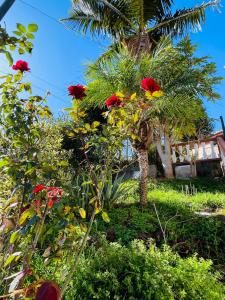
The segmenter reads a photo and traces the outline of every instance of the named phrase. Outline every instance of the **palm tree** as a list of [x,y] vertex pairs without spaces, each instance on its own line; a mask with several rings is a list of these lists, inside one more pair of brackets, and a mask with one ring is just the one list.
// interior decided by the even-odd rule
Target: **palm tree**
[[[85,35],[88,31],[93,35],[103,35],[112,37],[113,43],[109,50],[102,57],[112,57],[120,48],[120,46],[125,44],[129,52],[134,59],[141,58],[143,52],[152,53],[159,42],[162,36],[170,35],[172,37],[183,35],[189,29],[195,30],[199,28],[201,23],[205,21],[205,10],[209,7],[218,7],[220,0],[212,0],[195,8],[183,9],[173,12],[173,0],[102,0],[73,0],[73,6],[70,17],[64,20],[72,29],[82,31]],[[141,202],[146,202],[147,194],[148,161],[147,152],[148,148],[152,140],[152,127],[145,121],[140,129],[140,137],[143,142],[138,145],[134,145],[139,155],[141,198]],[[126,76],[128,76],[128,67],[123,73],[120,81],[124,81]],[[145,74],[141,74],[142,79]],[[135,90],[133,86],[130,90]],[[117,89],[121,84],[119,82]]]
[[[160,157],[163,163],[167,164],[171,162],[171,147],[170,141],[175,139],[179,131],[182,134],[186,134],[191,125],[193,127],[197,119],[201,118],[202,104],[201,98],[216,99],[220,96],[214,91],[214,85],[219,84],[222,78],[215,76],[215,64],[209,62],[206,57],[198,58],[193,56],[195,48],[188,39],[184,39],[175,48],[171,43],[169,39],[164,39],[158,44],[153,53],[143,53],[138,60],[124,47],[111,60],[101,61],[89,65],[86,74],[88,82],[88,93],[87,97],[83,102],[84,107],[104,106],[105,100],[114,93],[121,92],[126,95],[130,95],[137,91],[137,102],[142,102],[143,98],[143,93],[140,89],[140,83],[143,77],[151,77],[155,78],[162,88],[165,93],[163,97],[154,102],[149,101],[150,107],[143,110],[137,126],[135,124],[135,135],[140,138],[137,140],[131,138],[131,144],[138,156],[140,172],[140,202],[145,204],[147,200],[148,155],[148,150],[151,143],[155,143],[158,149],[161,144],[157,144],[158,140],[163,140],[169,144],[169,151]],[[119,130],[123,135],[123,127]],[[135,110],[136,102],[133,103]]]
[[85,34],[89,32],[93,35],[101,35],[110,36],[114,43],[112,49],[115,49],[120,42],[125,42],[129,49],[136,54],[140,53],[143,49],[151,52],[159,41],[161,36],[169,35],[173,37],[182,35],[190,29],[195,30],[199,29],[201,23],[205,21],[205,11],[207,7],[219,7],[220,0],[212,0],[199,6],[193,8],[181,9],[174,11],[173,6],[173,0],[85,0],[73,0],[73,6],[69,18],[63,19],[72,29],[80,31]]

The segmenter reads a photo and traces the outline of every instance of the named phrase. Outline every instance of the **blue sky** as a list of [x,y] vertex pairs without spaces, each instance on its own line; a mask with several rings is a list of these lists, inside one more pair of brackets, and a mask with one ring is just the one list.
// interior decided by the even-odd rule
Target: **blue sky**
[[[70,0],[17,0],[4,19],[6,27],[9,32],[15,29],[16,23],[21,23],[25,25],[32,23],[37,23],[40,27],[35,39],[33,54],[25,57],[31,68],[31,73],[26,75],[28,80],[33,83],[33,89],[34,93],[43,94],[47,91],[51,91],[52,95],[48,99],[48,103],[55,115],[59,114],[63,108],[70,106],[70,99],[67,94],[67,86],[74,83],[86,83],[83,76],[84,66],[85,62],[94,60],[104,51],[108,41],[100,38],[93,40],[89,37],[85,37],[80,34],[65,29],[63,25],[59,24],[56,20],[67,17],[71,4]],[[221,13],[208,9],[206,22],[202,27],[202,31],[197,33],[190,33],[192,41],[198,45],[197,55],[202,56],[209,55],[217,63],[218,75],[225,77],[225,8],[221,7]],[[217,89],[223,98],[215,103],[205,102],[206,109],[211,118],[218,119],[221,114],[225,119],[225,80]],[[195,6],[203,1],[190,0],[188,1],[181,0],[175,0],[176,7],[179,8]],[[2,56],[0,59],[0,71],[7,72],[7,63]],[[215,121],[215,130],[221,129],[219,121]],[[48,15],[48,17],[31,7],[32,5]],[[4,0],[0,0],[0,5],[3,1]]]

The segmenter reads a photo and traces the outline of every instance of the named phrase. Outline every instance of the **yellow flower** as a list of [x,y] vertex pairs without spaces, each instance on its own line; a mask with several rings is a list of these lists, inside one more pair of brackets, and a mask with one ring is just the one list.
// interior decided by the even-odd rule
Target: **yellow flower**
[[134,93],[130,96],[130,100],[135,100],[137,96],[137,95],[138,94]]
[[145,95],[148,100],[152,100],[155,98],[151,95],[153,94],[149,91],[146,91]]
[[117,91],[116,96],[120,98],[124,98],[125,97],[123,93],[119,92],[118,93]]
[[67,214],[70,212],[71,208],[72,207],[66,206],[64,208],[64,213]]
[[152,96],[158,98],[162,97],[164,94],[165,93],[161,90],[157,91],[156,91],[152,93]]

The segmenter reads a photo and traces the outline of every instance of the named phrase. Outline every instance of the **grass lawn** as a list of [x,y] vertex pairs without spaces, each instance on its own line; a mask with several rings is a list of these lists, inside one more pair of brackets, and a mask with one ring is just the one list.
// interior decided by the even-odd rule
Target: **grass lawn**
[[[125,199],[116,205],[109,213],[111,221],[107,224],[101,221],[96,221],[95,232],[99,231],[104,233],[109,241],[118,241],[127,246],[133,239],[141,239],[147,242],[149,239],[153,239],[160,248],[165,242],[169,245],[183,257],[195,254],[202,257],[213,260],[214,263],[223,273],[225,261],[225,192],[225,183],[221,180],[216,180],[208,179],[202,180],[196,179],[191,182],[179,180],[169,181],[164,180],[160,181],[149,182],[148,203],[144,208],[139,206],[138,201],[138,182],[134,180],[126,182],[129,187],[129,191]],[[197,188],[197,195],[186,195],[182,190],[182,186],[191,184]]]

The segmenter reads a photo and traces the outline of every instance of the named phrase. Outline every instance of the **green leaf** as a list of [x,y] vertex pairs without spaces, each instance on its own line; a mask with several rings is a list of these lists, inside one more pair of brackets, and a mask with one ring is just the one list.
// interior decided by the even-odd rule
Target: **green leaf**
[[32,39],[36,38],[35,37],[33,34],[28,32],[29,33],[26,33],[27,38]]
[[9,266],[7,265],[11,264],[12,261],[16,258],[17,258],[17,261],[20,257],[22,252],[16,252],[14,253],[7,258],[5,262],[4,267]]
[[37,32],[38,28],[38,25],[36,24],[29,24],[28,27],[29,32]]
[[26,29],[25,26],[20,23],[17,23],[17,28],[19,32],[26,33]]
[[19,48],[18,51],[20,55],[22,55],[26,52],[21,48]]
[[22,213],[22,215],[20,217],[19,221],[19,225],[20,225],[24,224],[27,219],[33,217],[35,214],[35,210],[34,212],[33,208],[29,208],[31,209],[28,209]]
[[16,46],[14,45],[10,45],[9,47],[10,51],[14,51],[16,48]]
[[10,66],[12,66],[13,62],[13,59],[10,53],[11,52],[6,52],[5,55],[6,53],[6,57],[8,61]]
[[22,36],[22,33],[19,31],[13,31],[14,34],[18,36]]
[[80,224],[80,227],[81,231],[86,233],[87,231],[88,230],[86,225],[84,224]]
[[102,215],[102,219],[107,223],[111,222],[110,221],[110,219],[107,213],[105,212],[103,212]]
[[0,161],[0,168],[7,166],[9,162],[8,159],[9,158],[4,158],[4,159]]
[[94,121],[91,126],[92,128],[96,128],[96,127],[100,126],[100,122],[98,121]]
[[12,244],[16,241],[19,236],[19,231],[16,231],[12,233],[10,237],[10,241],[9,239],[10,244]]
[[81,218],[85,219],[86,217],[86,212],[83,208],[79,208],[79,211]]
[[81,186],[84,186],[89,185],[94,183],[91,181],[86,181],[82,183]]

